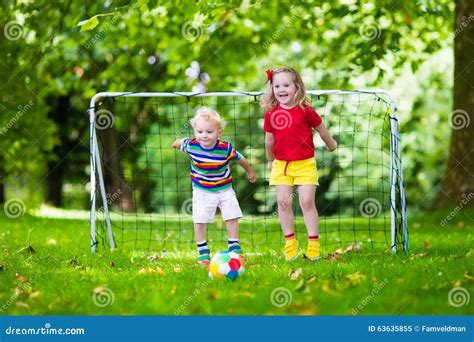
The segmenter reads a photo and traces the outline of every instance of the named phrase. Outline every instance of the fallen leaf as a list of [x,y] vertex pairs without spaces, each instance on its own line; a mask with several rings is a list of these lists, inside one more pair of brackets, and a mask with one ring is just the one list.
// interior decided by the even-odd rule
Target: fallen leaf
[[312,283],[317,281],[317,276],[313,275],[313,276],[308,277],[306,281],[308,283]]
[[18,300],[15,304],[16,307],[21,308],[28,309],[29,307],[29,305],[23,302],[19,301]]
[[453,283],[453,287],[461,287],[461,281],[460,280],[456,280],[454,284]]
[[148,257],[147,259],[151,261],[155,261],[160,259],[161,258],[159,254],[158,253],[154,253],[153,255]]
[[170,292],[170,295],[174,295],[175,294],[177,289],[176,285],[173,285],[173,286]]
[[346,253],[352,251],[360,251],[361,249],[360,244],[353,243],[346,247],[345,251]]
[[331,289],[329,281],[325,281],[321,288],[321,290],[331,296],[339,298],[341,297],[341,294],[340,294],[336,291],[332,289]]
[[304,279],[301,279],[297,285],[295,289],[296,291],[300,291],[304,289],[305,285],[305,283]]
[[326,257],[325,259],[331,261],[337,261],[342,259],[342,258],[341,254],[333,253],[329,253]]
[[303,271],[302,272],[302,268],[297,268],[299,269],[293,270],[291,269],[288,275],[289,275],[290,279],[293,280],[297,280],[299,278]]
[[28,281],[28,278],[24,276],[17,273],[16,273],[15,277],[17,281],[22,282],[23,282],[23,283]]
[[29,294],[29,299],[40,299],[41,295],[42,294],[38,291],[34,291]]
[[411,261],[412,260],[424,257],[425,256],[429,254],[425,253],[417,253],[419,254],[415,254],[410,257]]
[[25,288],[21,287],[17,287],[16,289],[15,287],[15,296],[19,298],[22,297],[26,297],[26,293]]
[[76,265],[78,264],[77,260],[77,256],[74,256],[74,257],[66,262],[71,265]]
[[58,245],[57,244],[57,241],[54,239],[51,239],[47,240],[47,245],[54,246]]
[[464,225],[464,221],[459,221],[456,226],[458,228],[462,228],[460,229],[464,228],[465,224]]
[[209,293],[209,298],[212,300],[216,300],[220,299],[220,295],[218,291],[215,289],[211,289]]
[[183,270],[179,267],[174,267],[174,272],[178,273],[182,271]]
[[424,244],[425,248],[430,249],[432,248],[432,245],[426,240],[424,240]]
[[359,273],[361,272],[355,272],[357,273],[347,275],[346,278],[351,284],[356,285],[360,283],[361,282],[366,279],[366,275]]
[[94,289],[93,288],[93,293],[96,294],[100,294],[104,292],[109,292],[110,290],[105,286],[107,285],[103,285],[99,286]]
[[163,270],[159,267],[155,268],[142,268],[139,272],[139,274],[154,274],[163,275],[165,274]]
[[466,271],[464,274],[464,277],[469,280],[469,281],[474,282],[474,276],[469,275],[469,272]]
[[20,249],[17,253],[28,253],[32,254],[36,253],[36,252],[32,246],[30,245],[31,246],[24,247]]

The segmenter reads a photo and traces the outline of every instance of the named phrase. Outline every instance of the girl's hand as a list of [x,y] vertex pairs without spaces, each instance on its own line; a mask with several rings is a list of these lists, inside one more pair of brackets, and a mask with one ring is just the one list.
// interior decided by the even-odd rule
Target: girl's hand
[[247,173],[248,177],[250,182],[253,183],[257,182],[256,181],[256,175],[254,171],[252,170],[248,172]]
[[268,161],[267,165],[267,169],[270,170],[272,169],[273,161]]
[[183,139],[177,139],[172,145],[172,147],[176,149],[180,149],[181,145],[181,140]]
[[328,146],[327,144],[327,148],[329,152],[332,152],[336,150],[337,146],[337,143],[334,139]]

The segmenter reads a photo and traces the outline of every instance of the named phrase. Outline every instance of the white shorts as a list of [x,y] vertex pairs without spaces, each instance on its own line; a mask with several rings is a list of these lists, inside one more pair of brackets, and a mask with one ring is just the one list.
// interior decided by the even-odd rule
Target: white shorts
[[215,221],[215,216],[217,208],[220,209],[223,220],[225,221],[242,217],[243,215],[234,191],[232,187],[216,192],[207,191],[197,188],[193,188],[193,223],[211,223]]

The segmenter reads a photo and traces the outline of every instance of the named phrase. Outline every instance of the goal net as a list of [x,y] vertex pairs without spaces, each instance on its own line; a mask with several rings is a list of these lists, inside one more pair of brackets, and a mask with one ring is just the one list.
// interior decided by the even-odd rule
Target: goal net
[[[192,215],[192,186],[189,174],[190,162],[187,155],[170,147],[177,138],[194,137],[189,121],[199,107],[205,106],[216,110],[228,122],[221,139],[231,142],[236,149],[244,155],[257,174],[257,182],[253,184],[249,182],[243,169],[231,163],[233,186],[244,215],[239,221],[239,238],[246,252],[261,252],[280,249],[285,242],[279,223],[275,189],[268,185],[269,172],[266,167],[263,125],[264,112],[259,104],[261,92],[224,92],[218,93],[98,93],[92,99],[89,111],[90,123],[90,210],[91,247],[93,252],[98,248],[114,248],[150,251],[189,251],[194,242]],[[338,149],[333,153],[328,152],[319,135],[314,134],[319,181],[316,196],[316,205],[320,216],[319,235],[324,254],[332,252],[341,247],[354,246],[370,249],[408,250],[408,238],[402,168],[395,104],[389,93],[381,90],[333,91],[307,91],[312,107],[318,112],[329,131],[338,142]],[[225,224],[218,214],[215,223],[209,224],[207,238],[214,248],[225,247],[227,236]],[[296,189],[293,198],[296,234],[307,236]]]

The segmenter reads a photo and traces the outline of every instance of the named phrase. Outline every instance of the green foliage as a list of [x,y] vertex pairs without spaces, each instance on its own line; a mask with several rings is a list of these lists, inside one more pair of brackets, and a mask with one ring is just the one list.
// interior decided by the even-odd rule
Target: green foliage
[[[199,61],[201,72],[210,74],[207,90],[262,90],[265,82],[263,70],[282,64],[290,64],[301,70],[308,88],[357,88],[378,87],[381,82],[397,79],[407,72],[406,65],[415,71],[438,50],[453,45],[448,38],[452,30],[454,5],[446,0],[436,2],[362,1],[310,1],[294,3],[287,1],[264,1],[198,2],[190,0],[164,4],[158,1],[139,1],[94,3],[85,7],[81,2],[38,3],[6,0],[0,11],[6,22],[15,21],[19,26],[20,36],[0,40],[0,49],[4,56],[0,65],[2,85],[0,124],[5,127],[17,113],[19,107],[33,101],[34,106],[1,137],[0,147],[4,154],[0,159],[3,181],[9,176],[8,186],[14,186],[14,178],[25,171],[30,182],[37,182],[36,192],[45,186],[46,162],[53,159],[66,164],[65,182],[77,182],[87,177],[87,160],[88,121],[85,112],[91,97],[99,91],[190,91],[197,81],[186,78],[185,71],[193,61]],[[69,97],[70,105],[65,122],[58,122],[56,102],[60,96]],[[68,146],[67,159],[56,146]]]

